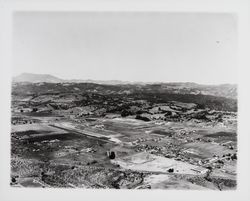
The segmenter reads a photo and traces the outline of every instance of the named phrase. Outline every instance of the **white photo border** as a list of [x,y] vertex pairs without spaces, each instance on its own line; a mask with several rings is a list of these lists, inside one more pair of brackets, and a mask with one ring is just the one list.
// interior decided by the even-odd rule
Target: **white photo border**
[[[1,68],[0,79],[1,100],[0,143],[0,200],[17,200],[21,201],[38,200],[58,200],[62,201],[75,200],[125,200],[180,200],[190,200],[194,201],[207,200],[233,200],[250,200],[250,187],[248,179],[250,176],[250,146],[250,131],[248,127],[248,121],[250,109],[249,70],[249,52],[250,2],[247,0],[166,0],[125,0],[85,0],[81,1],[77,0],[13,0],[6,1],[0,0],[0,64]],[[23,12],[82,12],[86,11],[105,12],[113,11],[118,12],[136,12],[179,12],[191,13],[196,12],[203,13],[233,13],[237,15],[238,23],[238,76],[238,115],[238,164],[237,171],[238,175],[237,182],[237,190],[229,191],[221,191],[180,190],[106,190],[74,189],[46,189],[18,188],[10,187],[10,124],[11,84],[12,26],[12,19],[13,13],[18,11]]]

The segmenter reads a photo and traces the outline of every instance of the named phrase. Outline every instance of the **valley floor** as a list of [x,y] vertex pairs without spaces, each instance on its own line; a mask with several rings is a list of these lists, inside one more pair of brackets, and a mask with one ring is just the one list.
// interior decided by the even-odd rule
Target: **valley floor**
[[30,123],[16,123],[12,125],[11,142],[11,185],[22,187],[58,187],[81,188],[115,188],[138,189],[148,188],[157,189],[204,189],[227,190],[236,188],[236,174],[237,152],[236,128],[217,123],[188,121],[184,122],[152,121],[147,122],[130,117],[119,117],[87,118],[81,121],[66,117],[56,116],[33,116],[22,113],[13,113],[13,116],[25,119]]

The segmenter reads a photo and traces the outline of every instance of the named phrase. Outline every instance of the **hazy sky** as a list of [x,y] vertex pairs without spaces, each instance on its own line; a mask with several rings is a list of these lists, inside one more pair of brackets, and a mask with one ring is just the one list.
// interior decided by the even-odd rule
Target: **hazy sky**
[[19,12],[14,14],[13,29],[13,76],[24,72],[33,73],[51,74],[66,79],[78,79],[115,80],[138,81],[191,82],[215,84],[220,83],[237,83],[237,20],[236,16],[228,14],[181,13],[139,12],[135,13],[129,12],[81,12],[77,13],[69,12]]

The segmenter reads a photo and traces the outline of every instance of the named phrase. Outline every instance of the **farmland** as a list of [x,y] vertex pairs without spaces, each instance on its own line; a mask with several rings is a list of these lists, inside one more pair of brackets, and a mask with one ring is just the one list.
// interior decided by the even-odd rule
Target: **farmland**
[[209,87],[195,85],[195,87],[169,84],[155,85],[105,85],[90,83],[13,83],[12,87],[11,152],[11,186],[40,188],[38,187],[89,188],[143,189],[147,188],[158,189],[205,189],[222,190],[237,189],[237,175],[236,171],[237,161],[237,101],[235,97],[224,90],[222,96],[218,96],[219,87]]

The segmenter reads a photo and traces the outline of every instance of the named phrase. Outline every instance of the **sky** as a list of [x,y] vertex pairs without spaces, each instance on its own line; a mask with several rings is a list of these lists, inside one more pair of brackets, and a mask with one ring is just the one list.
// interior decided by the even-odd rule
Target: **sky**
[[237,83],[237,17],[231,14],[221,13],[178,13],[156,12],[16,12],[13,17],[13,42],[12,67],[13,77],[25,72],[29,73],[50,74],[65,79],[121,80],[126,81],[161,82],[193,82],[205,84]]

